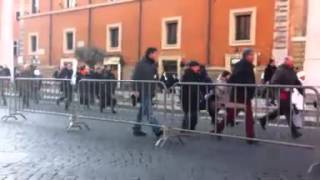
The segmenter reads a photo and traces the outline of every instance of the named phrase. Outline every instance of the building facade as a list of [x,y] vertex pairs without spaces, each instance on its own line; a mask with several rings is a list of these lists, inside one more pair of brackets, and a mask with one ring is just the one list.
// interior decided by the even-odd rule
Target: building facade
[[[7,11],[13,13],[10,13],[10,21],[12,20],[10,30],[13,30],[12,35],[13,40],[11,41],[9,46],[13,49],[14,59],[15,63],[17,62],[17,58],[18,58],[20,54],[20,50],[18,45],[20,41],[20,27],[18,19],[20,14],[16,14],[20,12],[20,1],[18,0],[13,0],[12,3],[12,11]],[[5,7],[5,2],[1,0],[0,5],[0,65],[5,66],[9,66],[14,63],[8,61],[4,56],[5,50],[4,46],[8,46],[3,38],[4,37],[9,35],[3,34],[2,33],[7,31],[4,31],[4,27],[8,28],[8,24],[6,24],[5,20],[8,20],[8,16],[3,14],[3,13],[7,12],[3,9],[8,7]]]
[[285,54],[293,54],[302,65],[304,55],[307,0],[190,0],[186,1],[178,0],[62,0],[58,1],[52,0],[23,0],[20,21],[23,21],[23,26],[21,63],[37,63],[44,67],[55,67],[67,62],[77,63],[74,54],[76,49],[82,47],[94,47],[104,50],[109,55],[103,63],[115,65],[118,71],[118,77],[122,79],[130,78],[133,67],[143,54],[145,49],[150,46],[156,47],[160,50],[159,73],[166,70],[181,75],[181,65],[189,60],[196,60],[205,65],[212,71],[228,69],[239,60],[241,51],[245,48],[249,47],[254,49],[256,53],[256,66],[260,69],[266,65],[270,58],[275,58],[280,62]]

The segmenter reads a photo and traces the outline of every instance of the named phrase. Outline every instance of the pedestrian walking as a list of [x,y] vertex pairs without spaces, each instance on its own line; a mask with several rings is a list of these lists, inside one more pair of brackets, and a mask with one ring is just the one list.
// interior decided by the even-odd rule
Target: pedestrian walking
[[65,101],[65,110],[68,110],[71,102],[72,100],[72,93],[73,91],[71,83],[71,79],[73,74],[72,65],[73,64],[66,64],[59,74],[59,78],[62,79],[63,79],[61,85],[60,90],[61,90],[63,94],[64,95],[57,100],[57,105],[59,105],[61,101]]
[[[263,79],[263,83],[266,84],[270,84],[270,82],[274,74],[277,69],[277,67],[275,61],[276,60],[270,59],[268,64],[264,71]],[[268,106],[271,105],[275,105],[275,95],[271,88],[266,88],[263,92],[263,96],[266,97],[266,101]]]
[[[152,99],[156,92],[155,91],[156,85],[151,83],[137,82],[133,84],[133,88],[137,93],[139,97],[140,102],[140,106],[139,111],[137,117],[137,123],[141,123],[143,116],[146,116],[148,121],[155,126],[152,127],[154,134],[159,138],[163,133],[156,118],[155,118],[153,114]],[[136,65],[133,75],[133,81],[152,81],[156,79],[157,75],[156,60],[158,59],[159,53],[156,48],[151,47],[147,49],[145,55],[141,61]],[[144,136],[147,134],[141,130],[141,124],[136,124],[133,128],[133,134],[136,136]]]
[[[7,106],[7,101],[6,97],[5,92],[9,85],[7,81],[3,79],[1,80],[0,78],[0,92],[2,100],[2,104],[5,106]],[[6,73],[5,67],[1,66],[0,67],[0,77],[6,77],[10,76],[10,74],[9,75],[7,71]],[[8,72],[10,73],[10,71]]]
[[[247,85],[255,85],[256,83],[253,63],[254,59],[254,51],[251,49],[245,49],[243,52],[242,59],[237,63],[235,65],[229,80],[228,83],[233,84],[242,84],[242,86],[236,86],[232,87],[231,91],[230,102],[237,104],[245,104],[245,124],[246,136],[249,138],[255,138],[254,128],[254,124],[252,108],[251,100],[254,98],[255,92],[255,88]],[[227,108],[227,124],[233,126],[234,126],[235,122],[235,115],[242,109],[232,108]],[[225,122],[222,126],[218,128],[220,133],[223,131]],[[247,142],[250,144],[256,143],[256,141],[248,140]]]
[[98,79],[105,80],[99,83],[98,83],[96,88],[98,91],[98,96],[100,104],[100,112],[103,112],[104,109],[109,106],[111,107],[111,112],[114,114],[116,114],[115,107],[116,105],[115,92],[117,84],[114,80],[116,80],[115,75],[113,74],[110,66],[105,67],[105,68],[98,71],[99,77]]
[[[226,104],[229,103],[230,97],[230,89],[227,85],[228,82],[231,75],[232,74],[228,71],[223,71],[218,77],[216,83],[219,84],[215,86],[213,91],[211,93],[207,98],[208,104],[208,112],[211,118],[212,125],[215,125],[218,130],[218,131],[222,131],[217,128],[222,128],[222,124],[219,123],[224,123],[226,112]],[[214,129],[209,132],[216,133],[215,129]],[[222,119],[218,119],[218,123],[217,121],[217,117]],[[217,116],[217,115],[222,116],[220,117]]]
[[[294,108],[292,105],[292,94],[293,90],[289,88],[282,88],[279,90],[280,102],[280,108],[275,110],[259,119],[261,125],[263,129],[266,129],[267,121],[268,120],[272,120],[276,119],[279,115],[285,115],[286,118],[291,130],[291,134],[294,139],[298,138],[302,136],[295,124],[293,122],[293,112]],[[300,81],[297,76],[296,72],[294,70],[294,62],[292,57],[286,57],[283,64],[278,68],[273,77],[272,76],[271,84],[276,85],[287,85],[300,86],[302,85]],[[303,89],[299,88],[297,89],[301,95],[304,95]]]
[[[33,83],[32,85],[32,80],[28,79],[23,79],[19,81],[18,81],[17,85],[21,96],[22,98],[22,105],[23,107],[28,108],[30,107],[30,98],[32,94],[32,89]],[[29,64],[25,64],[23,67],[23,69],[20,75],[21,78],[32,78],[33,76],[32,68]]]
[[[182,124],[182,128],[184,129],[195,130],[198,120],[198,114],[200,110],[200,101],[201,93],[200,88],[198,85],[192,84],[183,84],[181,88],[181,95],[182,109],[184,113],[183,121]],[[186,69],[181,79],[182,84],[183,83],[190,83],[201,82],[200,69],[200,64],[196,61],[191,61]]]

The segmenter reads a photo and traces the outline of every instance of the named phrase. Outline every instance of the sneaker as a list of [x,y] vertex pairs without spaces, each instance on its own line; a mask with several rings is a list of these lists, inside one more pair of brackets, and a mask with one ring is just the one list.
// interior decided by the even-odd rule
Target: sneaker
[[158,139],[162,137],[163,133],[162,129],[161,132],[160,130],[157,134],[156,132],[155,134]]
[[297,131],[293,133],[292,132],[292,137],[293,139],[297,139],[301,137],[302,135],[303,134]]
[[247,140],[247,144],[252,145],[256,145],[260,143],[256,140]]
[[264,118],[260,118],[262,119],[259,119],[259,123],[260,123],[262,129],[265,130],[266,130],[266,120]]
[[133,131],[133,135],[137,137],[143,137],[147,135],[145,132],[141,131]]

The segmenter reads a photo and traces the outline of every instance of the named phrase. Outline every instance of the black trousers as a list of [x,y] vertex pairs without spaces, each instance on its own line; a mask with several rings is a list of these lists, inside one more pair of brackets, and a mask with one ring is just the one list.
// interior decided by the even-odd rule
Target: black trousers
[[196,111],[192,111],[190,112],[184,112],[184,116],[182,126],[183,129],[194,130],[196,129],[196,127],[198,120],[198,112]]
[[265,116],[260,120],[262,120],[266,122],[268,119],[271,120],[275,120],[279,115],[283,115],[285,116],[288,123],[289,127],[291,127],[291,133],[295,134],[296,133],[298,132],[298,129],[293,122],[292,118],[293,116],[294,108],[291,104],[290,100],[280,100],[280,108],[276,110],[273,111]]

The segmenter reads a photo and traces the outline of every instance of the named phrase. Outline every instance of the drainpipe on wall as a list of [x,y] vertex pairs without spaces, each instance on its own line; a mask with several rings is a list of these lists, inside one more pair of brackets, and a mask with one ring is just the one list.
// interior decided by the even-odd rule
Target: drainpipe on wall
[[138,29],[138,51],[137,55],[138,53],[138,59],[137,57],[138,61],[141,57],[142,36],[142,25],[143,9],[143,0],[139,0],[139,17],[138,24],[139,22]]
[[211,62],[211,39],[212,21],[211,23],[212,19],[212,0],[208,0],[208,14],[207,31],[207,65],[210,66]]
[[[91,23],[92,25],[92,8],[89,8],[88,11],[88,36],[87,34],[88,38],[88,46],[90,47],[92,43],[91,42],[92,38],[91,36],[92,28]],[[88,2],[91,6],[92,3],[92,0],[88,0]]]
[[[52,37],[53,35],[52,36],[53,29],[52,31],[53,25],[53,16],[51,13],[49,16],[49,65],[51,66],[53,64],[52,61]],[[50,11],[54,10],[53,9],[53,0],[50,0]]]

